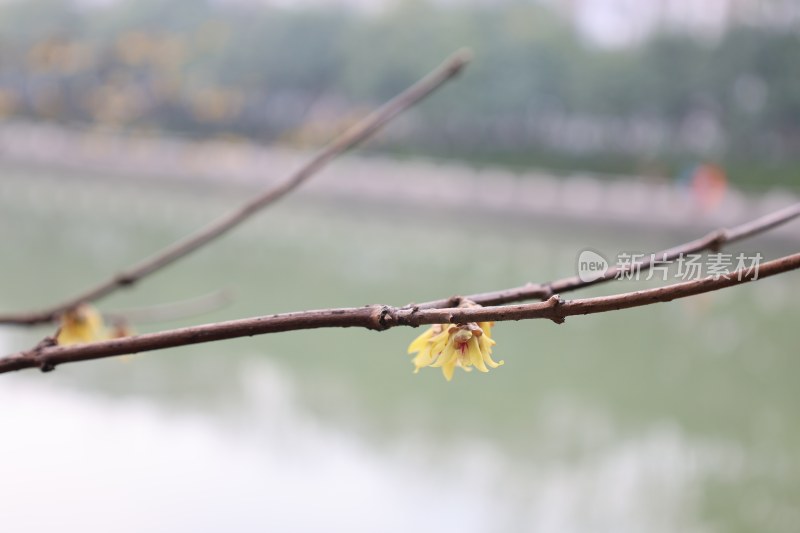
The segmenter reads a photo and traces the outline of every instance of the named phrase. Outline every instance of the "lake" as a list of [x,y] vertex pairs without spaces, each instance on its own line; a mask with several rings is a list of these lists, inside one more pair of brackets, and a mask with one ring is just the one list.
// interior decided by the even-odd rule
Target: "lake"
[[[350,329],[284,333],[63,366],[46,375],[33,370],[0,376],[0,514],[7,532],[309,531],[616,532],[795,531],[800,520],[800,406],[798,334],[800,275],[791,273],[754,284],[644,308],[569,319],[562,326],[543,320],[497,324],[495,356],[506,364],[488,374],[458,372],[449,384],[435,368],[415,374],[405,347],[422,331],[399,327],[383,333]],[[184,300],[222,288],[234,292],[234,303],[207,314],[159,324],[136,325],[139,332],[284,311],[381,303],[394,305],[515,286],[574,274],[578,254],[587,247],[613,257],[620,250],[652,252],[700,235],[549,222],[544,219],[457,208],[424,209],[300,195],[286,199],[199,253],[98,304],[106,311]],[[0,241],[3,247],[0,311],[35,308],[70,295],[229,210],[253,193],[247,188],[138,180],[7,166],[0,168]],[[0,327],[0,351],[7,353],[31,346],[53,328],[24,329]],[[798,251],[789,244],[763,236],[730,249],[773,257]],[[655,284],[623,281],[564,296],[609,294]]]

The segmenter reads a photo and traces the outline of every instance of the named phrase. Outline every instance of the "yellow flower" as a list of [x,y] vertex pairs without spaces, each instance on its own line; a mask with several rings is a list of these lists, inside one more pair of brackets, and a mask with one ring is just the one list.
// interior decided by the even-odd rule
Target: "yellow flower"
[[96,309],[87,304],[82,304],[77,307],[63,313],[60,319],[60,329],[57,336],[57,341],[58,345],[67,345],[87,343],[108,338],[102,317]]
[[414,340],[409,346],[408,354],[416,354],[412,361],[415,366],[415,374],[421,368],[429,366],[434,367],[441,367],[444,375],[449,382],[452,378],[456,367],[460,367],[467,371],[471,371],[473,366],[482,372],[488,372],[490,368],[496,368],[504,363],[504,361],[496,362],[491,358],[492,346],[496,343],[490,336],[493,323],[489,322],[474,323],[460,324],[438,324],[434,325]]

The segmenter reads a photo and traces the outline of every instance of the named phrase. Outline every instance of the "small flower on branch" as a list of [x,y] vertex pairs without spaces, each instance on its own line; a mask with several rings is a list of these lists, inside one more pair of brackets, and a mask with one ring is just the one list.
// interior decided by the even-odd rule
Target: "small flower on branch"
[[[496,368],[502,365],[504,361],[496,362],[491,358],[492,348],[496,343],[490,336],[493,322],[470,322],[454,324],[435,324],[415,339],[409,346],[408,354],[416,354],[412,361],[415,366],[415,374],[420,368],[429,367],[441,367],[444,375],[448,382],[452,379],[456,366],[470,372],[474,367],[483,372],[488,372],[490,368]],[[475,306],[470,301],[467,306]]]
[[63,313],[60,318],[60,327],[56,337],[57,344],[63,346],[88,343],[96,341],[126,337],[132,335],[133,331],[127,323],[121,320],[115,320],[111,328],[106,327],[102,316],[99,311],[89,304],[82,304],[77,307]]
[[82,344],[104,339],[107,337],[106,330],[101,314],[93,307],[87,304],[82,304],[77,307],[64,312],[60,318],[60,329],[56,337],[58,345],[64,346],[76,344]]

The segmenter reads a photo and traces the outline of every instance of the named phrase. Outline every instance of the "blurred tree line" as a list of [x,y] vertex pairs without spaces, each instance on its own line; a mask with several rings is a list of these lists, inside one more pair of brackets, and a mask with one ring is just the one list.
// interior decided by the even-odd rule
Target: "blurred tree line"
[[382,138],[382,149],[519,165],[538,165],[612,172],[638,172],[673,175],[692,160],[713,160],[724,164],[738,183],[755,186],[776,183],[800,186],[797,164],[800,146],[800,33],[771,28],[733,27],[719,39],[685,33],[659,34],[637,48],[601,49],[588,46],[568,23],[542,5],[515,3],[498,6],[446,6],[411,0],[375,14],[318,8],[284,10],[259,6],[176,0],[123,0],[104,7],[85,8],[65,0],[28,0],[0,5],[0,118],[30,118],[70,124],[94,124],[140,131],[167,131],[194,136],[243,136],[269,142],[318,144],[376,103],[393,96],[459,46],[470,45],[477,57],[462,79],[439,93]]

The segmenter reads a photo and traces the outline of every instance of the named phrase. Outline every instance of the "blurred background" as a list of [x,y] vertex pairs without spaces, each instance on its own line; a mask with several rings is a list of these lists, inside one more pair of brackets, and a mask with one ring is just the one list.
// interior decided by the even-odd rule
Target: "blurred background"
[[[187,234],[286,176],[331,137],[420,77],[459,47],[470,46],[476,58],[464,74],[294,194],[199,253],[100,303],[103,312],[178,301],[226,288],[234,301],[209,313],[166,322],[133,324],[139,332],[274,312],[373,303],[399,304],[502,288],[576,274],[578,254],[589,247],[613,261],[617,254],[653,252],[799,201],[800,178],[800,4],[793,0],[379,1],[1,0],[0,5],[0,311],[26,310],[58,301]],[[497,325],[495,354],[507,364],[487,375],[459,373],[450,384],[433,368],[414,376],[405,348],[419,330],[298,332],[210,344],[1,377],[0,509],[5,531],[259,531],[263,530],[629,532],[795,531],[800,519],[800,424],[797,420],[798,276],[788,274],[746,286],[647,308],[571,319],[561,327],[541,320]],[[797,223],[728,249],[769,258],[797,251]],[[0,327],[0,354],[27,348],[53,329]],[[627,281],[583,291],[578,296],[606,294],[659,284]]]

